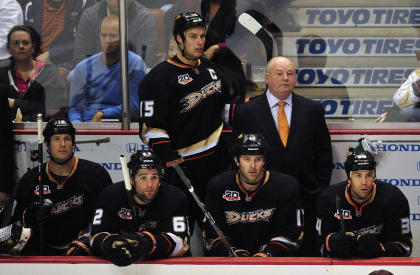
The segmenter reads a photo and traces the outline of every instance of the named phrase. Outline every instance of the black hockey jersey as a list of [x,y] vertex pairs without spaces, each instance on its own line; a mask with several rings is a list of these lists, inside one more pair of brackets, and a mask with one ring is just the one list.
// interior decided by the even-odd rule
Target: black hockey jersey
[[[50,220],[44,225],[44,233],[46,253],[55,253],[55,249],[65,249],[72,241],[76,239],[82,230],[87,229],[93,215],[93,211],[98,194],[107,186],[113,183],[107,171],[99,164],[86,160],[73,157],[74,168],[68,177],[59,177],[52,174],[50,170],[46,170],[47,163],[42,166],[43,175],[44,199],[50,199],[53,203]],[[39,229],[37,224],[28,224],[29,221],[24,218],[24,212],[32,202],[39,201],[38,168],[34,168],[23,175],[19,183],[16,197],[17,203],[13,218],[14,221],[23,220],[24,225],[33,229],[33,235],[24,250],[22,254],[35,254],[39,253]]]
[[[245,249],[252,255],[259,252],[269,253],[273,256],[291,256],[298,249],[303,225],[303,215],[302,204],[297,181],[291,176],[276,172],[266,171],[263,182],[259,188],[252,193],[248,193],[239,183],[239,177],[235,171],[228,171],[213,178],[209,183],[206,198],[206,204],[216,223],[231,242],[231,245],[237,249]],[[223,246],[218,239],[216,234],[207,222],[205,228],[206,246],[212,255],[219,256],[228,256],[227,250],[217,248]],[[277,254],[276,245],[285,248],[286,254]]]
[[187,198],[183,191],[169,184],[161,183],[157,195],[149,205],[145,206],[135,205],[139,221],[134,221],[131,207],[128,201],[126,190],[123,182],[119,182],[105,189],[98,199],[91,229],[91,241],[93,250],[97,255],[101,255],[101,245],[104,234],[98,234],[102,232],[119,234],[123,232],[134,232],[147,231],[151,233],[155,236],[157,243],[155,252],[149,257],[156,258],[183,255],[188,248],[189,242],[189,230],[187,218],[188,204]]
[[176,56],[155,66],[145,77],[139,86],[140,114],[140,136],[143,142],[148,145],[166,162],[174,150],[187,160],[191,158],[206,154],[217,146],[223,127],[222,115],[224,103],[227,99],[223,92],[221,75],[208,59],[199,59],[196,67],[182,63]]
[[327,257],[328,253],[324,247],[325,239],[330,233],[338,232],[341,228],[340,221],[340,216],[336,206],[336,194],[340,199],[340,209],[342,209],[345,231],[354,233],[357,235],[370,233],[373,234],[378,234],[380,242],[385,246],[392,245],[399,248],[391,251],[399,251],[398,255],[384,255],[387,256],[410,256],[412,247],[412,236],[410,228],[410,214],[408,201],[402,192],[396,187],[390,184],[375,180],[371,196],[366,202],[361,205],[356,204],[351,198],[350,191],[350,187],[347,181],[333,185],[326,189],[319,198],[317,205],[317,218],[316,229],[318,233],[318,243],[322,255]]

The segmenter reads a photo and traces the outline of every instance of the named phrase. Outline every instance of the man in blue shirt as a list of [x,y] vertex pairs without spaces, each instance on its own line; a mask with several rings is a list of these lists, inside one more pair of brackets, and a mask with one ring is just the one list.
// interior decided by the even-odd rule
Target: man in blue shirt
[[[121,116],[121,81],[120,58],[119,21],[117,16],[113,15],[107,17],[102,21],[101,26],[100,38],[102,51],[80,62],[69,75],[70,89],[70,102],[69,117],[72,122],[100,122],[103,118],[110,119],[119,119]],[[128,75],[129,79],[130,109],[131,114],[138,114],[138,99],[137,90],[140,82],[148,70],[141,57],[129,51],[128,53],[129,69]]]

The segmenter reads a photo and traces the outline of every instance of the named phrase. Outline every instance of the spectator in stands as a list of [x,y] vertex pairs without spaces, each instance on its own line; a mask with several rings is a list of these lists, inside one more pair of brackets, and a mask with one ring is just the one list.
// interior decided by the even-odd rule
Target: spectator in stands
[[19,4],[16,0],[4,0],[0,2],[0,67],[9,65],[10,59],[9,61],[10,54],[7,50],[7,36],[10,30],[14,26],[23,24],[23,15],[22,10]]
[[347,180],[331,186],[322,193],[317,203],[317,218],[316,227],[320,252],[323,256],[343,258],[361,257],[365,258],[384,257],[409,257],[412,251],[413,242],[410,227],[410,211],[407,199],[398,187],[392,185],[376,179],[376,163],[374,157],[359,144],[355,149],[351,148],[346,160],[345,165]]
[[12,56],[11,60],[11,64],[7,67],[0,68],[0,82],[9,86],[8,95],[8,100],[12,113],[12,117],[19,121],[36,121],[36,115],[40,113],[44,114],[44,118],[56,115],[58,111],[66,101],[65,94],[65,84],[63,80],[59,75],[57,68],[53,65],[42,62],[39,59],[35,58],[38,54],[41,40],[38,33],[30,27],[18,25],[10,30],[7,39],[7,44],[8,50]]
[[[415,122],[420,122],[420,68],[412,72],[407,79],[396,92],[393,97],[394,101],[394,113],[392,114],[390,109],[390,116],[387,121],[394,121]],[[393,118],[390,117],[393,116]]]
[[[151,12],[145,7],[135,1],[130,0],[126,0],[128,9],[127,17],[128,23],[128,49],[141,56],[150,68],[154,63],[157,40],[157,30],[155,20]],[[100,32],[100,25],[103,19],[108,15],[118,15],[118,0],[105,0],[100,2],[84,11],[80,20],[77,33],[76,31],[74,50],[74,61],[77,63],[86,58],[101,51],[101,46],[99,42],[91,39],[98,37]]]
[[[104,118],[121,118],[121,77],[119,27],[119,19],[114,14],[104,18],[101,25],[100,40],[102,51],[80,62],[69,75],[70,89],[70,102],[69,117],[72,122],[99,122]],[[131,114],[138,114],[138,97],[137,90],[140,82],[147,72],[147,68],[141,57],[130,51],[128,53],[129,68],[130,102],[130,110]]]
[[78,22],[83,10],[95,4],[95,0],[31,0],[26,2],[25,6],[23,7],[25,16],[25,25],[33,27],[42,36],[41,52],[38,57],[41,62],[50,62],[57,65],[64,77],[68,71],[74,67],[73,58],[74,36]]

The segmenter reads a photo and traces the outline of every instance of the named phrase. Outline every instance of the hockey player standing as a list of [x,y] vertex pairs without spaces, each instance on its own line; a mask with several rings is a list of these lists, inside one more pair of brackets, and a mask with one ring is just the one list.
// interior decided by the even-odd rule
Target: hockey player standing
[[[206,204],[216,223],[227,237],[238,256],[280,257],[285,256],[293,256],[299,246],[303,223],[303,213],[298,183],[294,177],[274,171],[269,171],[264,169],[265,162],[266,144],[262,134],[241,134],[236,140],[234,146],[235,161],[238,167],[238,171],[227,171],[211,179],[206,195]],[[210,255],[217,256],[229,256],[228,252],[220,239],[209,225],[205,222],[205,242]]]
[[181,256],[188,252],[189,246],[189,236],[187,216],[188,204],[187,198],[183,191],[173,186],[160,181],[162,170],[159,158],[150,150],[138,151],[132,155],[128,164],[130,180],[133,187],[128,194],[122,181],[106,188],[98,198],[95,215],[92,222],[91,233],[91,244],[95,254],[104,257],[119,266],[126,266],[137,260],[145,258],[160,258]]
[[345,169],[348,177],[347,181],[333,185],[326,189],[320,197],[317,204],[317,218],[316,229],[318,233],[320,251],[323,256],[346,258],[356,257],[371,258],[385,256],[389,257],[410,256],[412,249],[412,236],[410,228],[410,214],[408,201],[400,189],[388,183],[376,180],[376,163],[372,155],[368,151],[360,150],[357,146],[355,150],[351,149],[345,164]]
[[48,122],[43,132],[44,141],[50,160],[42,166],[42,179],[44,203],[39,202],[38,168],[34,168],[23,175],[19,183],[16,197],[17,205],[13,217],[13,221],[22,221],[23,225],[33,230],[33,235],[26,246],[22,253],[33,255],[39,254],[40,239],[39,234],[39,224],[44,227],[45,255],[62,255],[67,252],[71,255],[89,254],[87,235],[79,237],[81,231],[86,233],[93,214],[93,210],[96,198],[105,186],[113,183],[107,171],[99,164],[86,160],[77,158],[73,153],[75,146],[75,127],[66,119],[54,119]]
[[[165,173],[168,180],[183,187],[171,164],[175,162],[179,163],[189,177],[199,197],[203,199],[208,180],[213,176],[225,170],[228,164],[221,136],[223,127],[222,115],[225,104],[229,99],[228,90],[223,88],[221,75],[209,60],[202,58],[206,32],[204,20],[196,12],[190,12],[177,15],[173,30],[173,34],[179,48],[177,55],[170,58],[154,67],[145,77],[142,81],[139,88],[140,108],[140,137],[145,144],[149,145],[165,164]],[[195,217],[201,217],[202,215],[199,209],[195,207],[191,215]],[[195,201],[190,204],[195,206]]]

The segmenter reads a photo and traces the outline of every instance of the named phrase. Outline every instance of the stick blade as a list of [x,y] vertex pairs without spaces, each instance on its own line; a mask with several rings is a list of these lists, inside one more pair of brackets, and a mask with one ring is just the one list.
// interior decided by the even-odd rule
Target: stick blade
[[247,13],[242,13],[238,18],[238,22],[247,29],[255,35],[256,35],[258,31],[262,28],[262,26],[257,20]]

